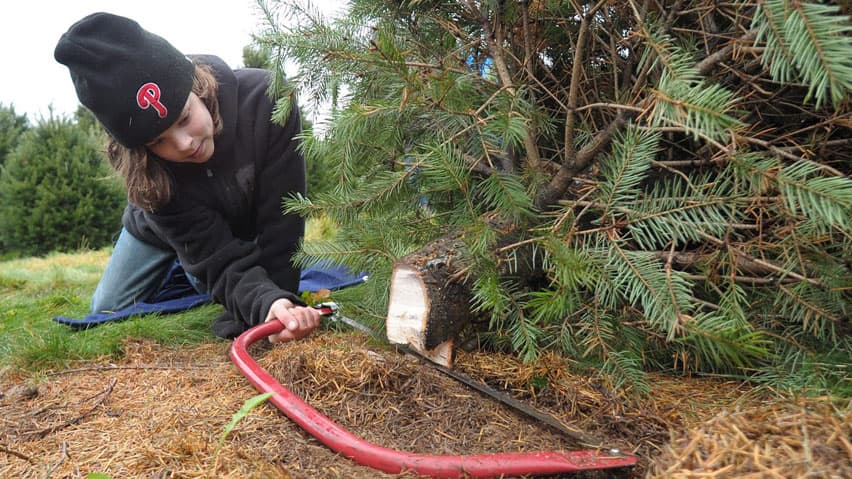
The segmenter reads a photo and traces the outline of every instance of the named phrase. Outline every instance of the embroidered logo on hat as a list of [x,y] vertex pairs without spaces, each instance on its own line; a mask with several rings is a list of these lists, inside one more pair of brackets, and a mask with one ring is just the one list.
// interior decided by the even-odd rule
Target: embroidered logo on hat
[[164,119],[168,114],[168,109],[160,101],[161,91],[159,86],[156,83],[150,82],[141,86],[137,92],[136,97],[137,105],[144,110],[152,107],[156,110],[159,117]]

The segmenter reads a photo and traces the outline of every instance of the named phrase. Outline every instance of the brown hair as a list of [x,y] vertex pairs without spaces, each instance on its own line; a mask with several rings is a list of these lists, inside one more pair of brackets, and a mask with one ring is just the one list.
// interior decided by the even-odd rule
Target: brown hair
[[[173,195],[171,177],[163,164],[163,160],[150,153],[146,147],[128,148],[117,142],[114,138],[110,137],[107,146],[107,157],[112,168],[124,179],[129,202],[145,210],[152,211],[168,203]],[[217,96],[218,85],[211,68],[202,64],[196,64],[192,90],[204,103],[213,120],[214,136],[222,130],[222,123]]]

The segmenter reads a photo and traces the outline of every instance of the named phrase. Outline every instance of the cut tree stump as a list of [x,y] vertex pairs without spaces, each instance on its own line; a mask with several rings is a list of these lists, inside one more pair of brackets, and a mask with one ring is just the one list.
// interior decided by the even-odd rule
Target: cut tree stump
[[[393,267],[386,325],[387,338],[392,343],[406,345],[437,364],[450,368],[453,361],[453,349],[456,336],[473,318],[475,314],[470,308],[471,281],[460,260],[461,254],[466,248],[461,231],[449,234],[431,242],[419,250],[397,260]],[[501,258],[499,275],[504,276],[514,276],[522,282],[535,276],[530,248],[512,249],[513,259]],[[499,233],[495,251],[518,240],[517,230],[511,226],[500,227],[496,223],[491,226]]]
[[469,287],[459,279],[453,277],[457,272],[454,266],[454,256],[465,247],[457,235],[451,235],[434,241],[423,248],[398,260],[393,267],[386,327],[388,340],[393,343],[406,345],[436,363],[448,367],[452,366],[454,337],[469,320],[471,313],[469,305]]

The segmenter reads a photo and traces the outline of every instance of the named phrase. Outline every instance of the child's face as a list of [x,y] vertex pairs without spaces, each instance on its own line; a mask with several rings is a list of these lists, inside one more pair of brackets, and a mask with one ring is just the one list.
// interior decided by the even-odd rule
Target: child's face
[[172,126],[146,145],[149,150],[164,160],[183,163],[203,163],[209,160],[214,152],[213,129],[213,121],[211,115],[202,101],[196,94],[190,93],[188,100],[179,118]]

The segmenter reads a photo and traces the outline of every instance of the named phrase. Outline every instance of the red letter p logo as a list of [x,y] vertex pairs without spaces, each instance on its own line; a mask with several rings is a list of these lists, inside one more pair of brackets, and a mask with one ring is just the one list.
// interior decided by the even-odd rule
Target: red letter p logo
[[159,87],[156,83],[150,82],[141,86],[136,95],[137,104],[142,110],[152,107],[156,110],[159,117],[164,118],[167,116],[168,112],[167,108],[159,100],[161,95],[161,91]]

